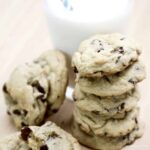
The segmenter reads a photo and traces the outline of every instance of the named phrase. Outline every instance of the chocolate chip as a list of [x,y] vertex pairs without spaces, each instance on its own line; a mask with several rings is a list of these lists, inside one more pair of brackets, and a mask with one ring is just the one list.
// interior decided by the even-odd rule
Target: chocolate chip
[[103,50],[105,49],[102,47],[100,47],[97,51],[98,53],[102,51]]
[[25,116],[26,116],[28,112],[28,111],[24,109],[22,110],[24,115]]
[[74,73],[78,73],[78,71],[76,67],[73,67]]
[[98,115],[99,115],[99,111],[92,111],[93,114]]
[[54,138],[53,139],[57,137],[59,137],[59,135],[55,132],[54,131],[50,134],[50,138]]
[[53,132],[50,133],[48,139],[49,140],[50,139],[61,138],[57,133],[53,131]]
[[131,79],[127,81],[130,82],[128,83],[134,84],[137,82],[132,79]]
[[125,105],[125,103],[122,103],[120,106],[121,110],[124,109]]
[[135,123],[138,124],[138,121],[136,117],[135,119]]
[[105,131],[104,136],[107,136],[107,132],[106,133]]
[[26,116],[28,112],[28,111],[24,109],[20,111],[21,110],[16,109],[12,111],[14,112],[13,113],[16,115],[22,115]]
[[121,139],[121,140],[125,140],[126,138],[126,136],[122,136]]
[[78,123],[77,123],[80,128],[82,127],[82,124]]
[[124,48],[121,46],[116,48],[112,51],[111,50],[112,53],[117,52],[121,53],[119,54],[124,54]]
[[2,90],[3,88],[3,92],[8,93],[7,87],[6,84],[4,84]]
[[48,99],[44,98],[44,94],[41,95],[37,96],[36,99],[39,100],[41,100],[44,104],[47,100]]
[[119,40],[124,40],[126,38],[124,37],[123,37]]
[[21,130],[21,136],[23,140],[27,141],[29,136],[32,131],[29,127],[23,127]]
[[132,63],[137,61],[135,59],[131,59],[129,63],[131,64]]
[[45,92],[44,88],[40,85],[39,80],[38,82],[37,80],[33,82],[32,85],[34,87],[36,87],[39,92],[45,94]]
[[120,76],[120,72],[118,72],[114,75],[119,76]]
[[40,150],[48,150],[49,149],[47,145],[42,145],[40,148]]
[[115,63],[117,64],[119,61],[121,57],[122,56],[118,56]]
[[57,113],[58,111],[58,109],[56,109],[52,110],[53,113]]
[[16,109],[12,111],[14,112],[13,113],[16,115],[21,115],[21,111],[17,109]]
[[39,92],[44,93],[45,93],[45,91],[43,87],[41,85],[40,87],[40,83],[39,86],[37,88]]
[[119,47],[118,49],[119,53],[123,54],[124,52],[124,48],[123,47]]
[[105,76],[104,78],[107,82],[111,83],[110,79],[109,78]]
[[23,122],[21,122],[21,125],[22,127],[29,126]]

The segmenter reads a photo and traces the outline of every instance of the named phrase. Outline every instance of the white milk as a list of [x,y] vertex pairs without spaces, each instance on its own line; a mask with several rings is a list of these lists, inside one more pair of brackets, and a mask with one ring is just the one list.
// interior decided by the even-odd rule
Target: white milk
[[124,33],[126,29],[133,4],[134,0],[45,0],[46,2],[46,8],[48,16],[50,34],[52,41],[54,47],[60,49],[64,51],[70,55],[77,49],[81,41],[95,33],[104,33],[119,32]]

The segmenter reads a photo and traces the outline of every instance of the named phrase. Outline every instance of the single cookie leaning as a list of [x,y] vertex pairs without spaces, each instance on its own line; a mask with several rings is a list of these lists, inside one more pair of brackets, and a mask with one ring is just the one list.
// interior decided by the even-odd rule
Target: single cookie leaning
[[91,94],[85,93],[81,91],[78,85],[79,84],[76,84],[73,95],[74,100],[76,100],[75,102],[75,106],[81,113],[94,118],[101,117],[106,119],[113,118],[124,118],[127,112],[131,111],[136,105],[137,107],[137,103],[140,97],[138,92],[137,89],[135,89],[125,94],[114,97],[102,97]]
[[84,76],[89,77],[97,76],[100,77],[104,75],[106,76],[112,74],[122,71],[127,67],[137,60],[141,52],[139,46],[132,40],[127,38],[120,34],[109,34],[103,35],[97,34],[99,35],[95,35],[88,39],[82,42],[78,49],[75,53],[72,60],[72,65],[75,69],[75,73],[79,72],[80,76]]
[[78,139],[80,143],[89,147],[93,149],[102,150],[119,150],[126,145],[132,144],[136,139],[141,137],[142,136],[144,131],[144,127],[143,124],[137,124],[137,126],[128,134],[127,135],[114,138],[102,136],[98,136],[91,134],[87,134],[80,129],[80,124],[79,124],[74,121],[73,123],[72,130],[73,135]]
[[30,150],[28,149],[37,150],[49,150],[47,149],[54,150],[80,150],[80,147],[76,139],[71,136],[71,135],[60,128],[53,123],[52,122],[48,122],[43,125],[44,126],[39,127],[37,126],[33,126],[23,127],[21,130],[21,132],[18,132],[8,137],[1,140],[0,141],[0,149],[5,150]]
[[123,94],[133,89],[137,83],[142,81],[145,77],[145,67],[140,62],[136,62],[130,66],[125,70],[119,73],[106,77],[106,76],[102,78],[83,77],[78,76],[77,80],[76,81],[79,85],[81,90],[87,93],[94,94],[98,96],[114,96]]
[[94,133],[96,135],[110,137],[114,137],[123,136],[129,133],[134,129],[138,122],[138,118],[139,110],[138,108],[134,108],[130,113],[129,111],[123,119],[111,119],[105,120],[99,116],[100,117],[94,118],[90,117],[84,114],[83,114],[76,109],[75,108],[74,114],[74,118],[76,122],[81,125],[82,130],[87,133]]
[[46,52],[33,62],[24,64],[19,66],[14,70],[10,76],[9,80],[4,84],[3,89],[5,96],[7,107],[8,113],[14,121],[15,125],[19,128],[26,125],[39,125],[43,121],[46,114],[51,114],[57,111],[63,102],[65,96],[65,92],[67,84],[68,77],[68,73],[66,65],[66,61],[64,56],[61,52],[54,50],[56,51],[50,51]]

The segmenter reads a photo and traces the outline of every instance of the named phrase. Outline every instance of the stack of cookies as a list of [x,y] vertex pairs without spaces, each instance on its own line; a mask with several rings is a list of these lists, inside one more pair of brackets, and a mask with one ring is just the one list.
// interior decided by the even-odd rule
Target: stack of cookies
[[108,150],[116,150],[120,149],[124,146],[133,143],[135,139],[141,137],[143,133],[143,126],[139,119],[139,108],[137,105],[139,98],[139,93],[137,89],[137,83],[141,82],[145,77],[145,68],[138,59],[141,53],[140,49],[135,42],[119,34],[108,34],[106,35],[96,35],[82,42],[78,50],[74,55],[72,61],[73,66],[76,74],[76,83],[74,92],[73,97],[75,101],[75,110],[74,108],[72,131],[75,137],[83,144],[87,146],[95,149]]

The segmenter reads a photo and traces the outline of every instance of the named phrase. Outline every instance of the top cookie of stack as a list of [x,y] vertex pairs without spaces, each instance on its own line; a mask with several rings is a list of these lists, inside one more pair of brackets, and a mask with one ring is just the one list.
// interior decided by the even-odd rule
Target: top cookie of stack
[[77,73],[77,77],[76,80],[79,85],[81,90],[87,93],[94,94],[98,96],[114,96],[123,94],[131,90],[135,87],[135,84],[141,81],[145,78],[145,69],[143,65],[137,60],[141,52],[139,47],[134,41],[119,34],[107,34],[105,35],[96,35],[82,42],[78,50],[74,55],[72,59],[72,64],[74,68],[75,73]]
[[75,72],[80,74],[80,76],[89,77],[95,77],[93,76],[99,77],[106,76],[117,73],[122,71],[137,60],[141,52],[139,48],[136,43],[132,40],[121,35],[122,34],[115,33],[117,34],[107,34],[103,35],[99,34],[92,37],[82,42],[78,50],[74,55],[72,60],[72,64]]

